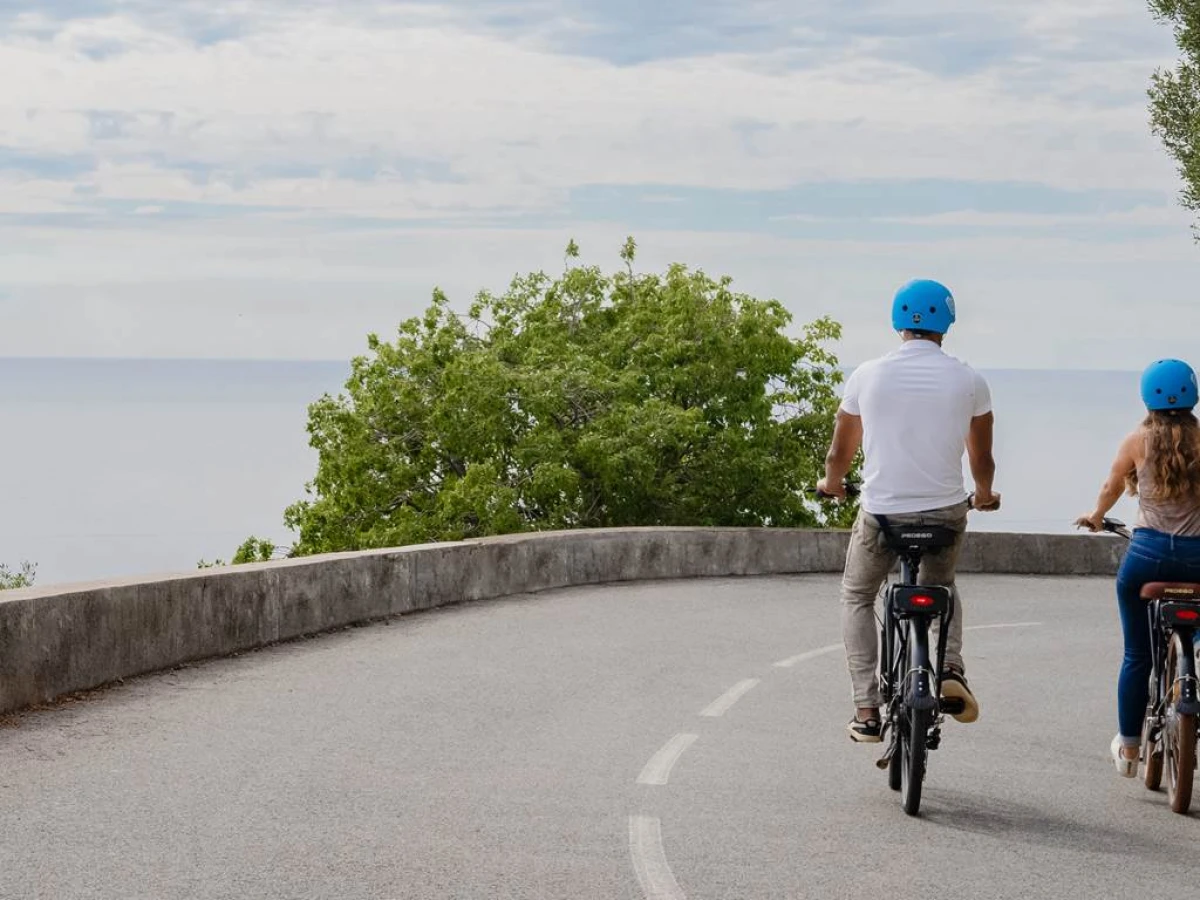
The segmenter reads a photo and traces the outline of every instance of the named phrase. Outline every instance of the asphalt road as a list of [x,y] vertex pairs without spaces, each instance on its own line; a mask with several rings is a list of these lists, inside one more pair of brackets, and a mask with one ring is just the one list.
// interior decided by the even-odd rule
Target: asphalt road
[[1113,694],[1120,642],[1110,581],[1093,579],[965,578],[968,673],[984,710],[977,725],[948,725],[942,747],[931,756],[922,819],[908,819],[874,763],[879,748],[852,745],[843,729],[852,709],[839,638],[836,578],[713,580],[566,590],[438,611],[143,679],[60,709],[28,714],[0,728],[0,899],[154,900],[233,898],[370,900],[442,898],[693,898],[996,898],[1173,896],[1193,882],[1200,821],[1171,814],[1164,797],[1118,777],[1106,754],[1115,725]]

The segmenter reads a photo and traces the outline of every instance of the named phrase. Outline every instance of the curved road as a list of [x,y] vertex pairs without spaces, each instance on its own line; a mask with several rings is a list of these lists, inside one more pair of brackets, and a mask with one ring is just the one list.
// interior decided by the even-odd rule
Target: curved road
[[1117,777],[1107,757],[1119,639],[1109,580],[966,577],[968,669],[984,710],[975,726],[948,725],[942,748],[932,755],[922,819],[908,819],[873,763],[879,748],[852,746],[842,729],[851,709],[839,638],[835,577],[709,580],[573,589],[437,611],[148,678],[59,709],[20,716],[0,729],[0,897],[82,900],[488,898],[951,898],[1167,896],[1192,881],[1198,822],[1170,814],[1164,796]]

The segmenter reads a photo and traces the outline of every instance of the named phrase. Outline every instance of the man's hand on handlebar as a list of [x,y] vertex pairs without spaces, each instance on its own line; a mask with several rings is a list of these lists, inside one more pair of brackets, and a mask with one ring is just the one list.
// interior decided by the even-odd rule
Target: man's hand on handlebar
[[972,508],[977,511],[984,512],[998,511],[1001,506],[1001,495],[996,491],[981,492],[977,490],[972,496]]
[[841,481],[831,482],[825,478],[821,478],[817,483],[816,488],[816,492],[819,497],[839,500],[844,501],[847,496],[847,491],[845,483]]

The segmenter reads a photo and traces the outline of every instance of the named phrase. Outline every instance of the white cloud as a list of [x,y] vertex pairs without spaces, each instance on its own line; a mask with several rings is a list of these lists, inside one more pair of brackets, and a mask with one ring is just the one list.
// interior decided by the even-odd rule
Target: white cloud
[[[478,188],[527,186],[530,195],[587,182],[770,188],[808,179],[890,177],[1036,180],[1067,187],[1135,186],[1162,188],[1170,169],[1147,132],[1141,101],[1116,108],[1067,100],[1062,93],[1147,77],[1149,66],[1138,60],[1076,65],[1045,59],[1034,62],[1045,88],[1038,96],[1012,90],[1004,69],[951,79],[849,50],[810,69],[766,74],[762,59],[733,54],[658,61],[630,68],[561,54],[446,24],[429,26],[429,9],[400,13],[382,23],[325,8],[263,20],[244,37],[202,47],[126,18],[75,21],[47,40],[12,35],[0,41],[0,67],[23,87],[0,98],[0,143],[30,152],[138,155],[246,170],[286,160],[321,165],[380,152],[443,161]],[[91,110],[118,111],[135,117],[112,142],[93,139],[86,113]],[[756,137],[752,155],[734,126],[748,119],[771,123],[776,130]],[[126,51],[94,60],[80,48],[117,41]],[[349,185],[323,187],[320,196],[344,197],[344,206],[359,203]],[[1044,29],[1047,12],[1075,5],[1043,3],[1029,26]],[[456,205],[453,187],[444,186],[448,205]]]
[[[521,32],[489,30],[465,10],[431,4],[262,2],[117,6],[113,15],[60,22],[29,14],[0,34],[0,70],[16,89],[0,93],[0,216],[0,354],[345,357],[359,350],[366,330],[385,330],[422,308],[436,283],[463,301],[480,287],[500,288],[516,271],[559,268],[566,239],[577,236],[591,258],[611,263],[625,233],[637,232],[646,269],[677,260],[734,275],[746,291],[783,298],[802,320],[829,311],[847,323],[846,359],[857,360],[891,338],[878,328],[880,305],[896,284],[921,271],[950,281],[970,311],[956,340],[990,364],[1087,364],[1100,352],[1134,366],[1159,335],[1129,335],[1127,297],[1153,297],[1166,308],[1200,276],[1183,213],[1150,208],[1093,215],[975,212],[875,217],[877,223],[912,227],[912,240],[807,240],[725,231],[640,231],[633,223],[542,225],[581,184],[642,185],[641,197],[667,209],[686,187],[773,190],[808,181],[879,179],[1025,180],[1057,188],[1139,188],[1168,198],[1177,188],[1172,167],[1147,130],[1143,88],[1151,70],[1169,59],[1169,42],[1138,39],[1124,55],[1089,60],[1088,34],[1100,45],[1127,30],[1145,35],[1146,10],[1117,0],[985,0],[966,9],[958,0],[908,0],[874,4],[883,22],[928,15],[985,40],[990,23],[1017,42],[987,65],[939,68],[895,50],[899,36],[833,34],[798,67],[796,52],[735,47],[623,65],[563,49],[595,33],[596,23],[567,17],[556,2],[493,4],[489,12],[542,10],[538,21]],[[1177,228],[1175,237],[1089,243],[1053,231],[1078,224],[1118,229]],[[770,1],[740,7],[746,21],[794,27],[795,4]],[[197,42],[182,17],[203,15],[222,39]],[[529,214],[522,229],[482,228],[478,218]],[[1197,331],[1196,312],[1173,306],[1178,336]],[[955,239],[922,240],[929,225],[972,230]],[[172,217],[175,205],[207,207],[208,217],[186,222]],[[1048,308],[1056,329],[1030,332],[1028,322]],[[820,223],[821,213],[802,211],[790,221]],[[795,36],[820,44],[815,24]],[[113,204],[138,216],[111,216]]]

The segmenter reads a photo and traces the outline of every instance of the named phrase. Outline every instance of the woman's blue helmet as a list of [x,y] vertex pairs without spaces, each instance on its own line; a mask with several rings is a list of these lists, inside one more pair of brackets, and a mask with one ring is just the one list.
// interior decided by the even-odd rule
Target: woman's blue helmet
[[1141,384],[1142,398],[1148,410],[1152,411],[1175,410],[1189,410],[1195,407],[1200,397],[1196,374],[1192,367],[1183,361],[1175,359],[1164,359],[1151,364],[1143,373]]
[[893,303],[893,326],[895,331],[919,331],[946,334],[956,319],[955,301],[949,289],[940,283],[932,280],[913,280],[897,290]]

